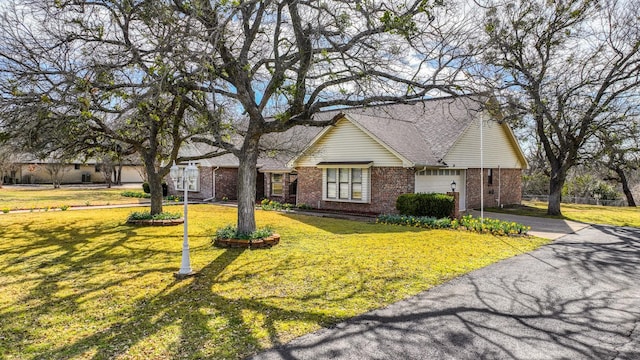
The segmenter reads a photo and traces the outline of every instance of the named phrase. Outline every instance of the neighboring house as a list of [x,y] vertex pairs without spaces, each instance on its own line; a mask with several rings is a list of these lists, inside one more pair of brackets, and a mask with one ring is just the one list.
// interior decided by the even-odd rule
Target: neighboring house
[[[321,119],[337,118],[335,125],[320,129],[309,127],[296,127],[289,132],[296,133],[294,144],[299,148],[289,154],[273,152],[271,157],[264,155],[259,161],[259,174],[257,198],[268,198],[328,210],[364,213],[389,213],[395,211],[395,202],[398,196],[405,193],[430,192],[447,193],[454,181],[460,197],[460,210],[480,207],[481,181],[484,192],[484,207],[521,203],[521,173],[528,165],[513,133],[506,124],[497,122],[471,97],[453,98],[443,98],[400,104],[344,109],[319,113]],[[200,185],[201,198],[236,198],[237,159],[232,154],[202,162]],[[483,151],[481,166],[481,120]]]
[[[57,173],[57,178],[61,184],[105,183],[105,176],[100,163],[90,159],[84,162],[76,161],[72,161],[61,163],[54,160],[44,159],[32,159],[25,156],[21,156],[22,160],[14,164],[14,171],[5,179],[5,183],[16,184],[52,184],[52,172]],[[128,162],[123,164],[121,176],[122,183],[142,183],[144,180],[144,166]]]

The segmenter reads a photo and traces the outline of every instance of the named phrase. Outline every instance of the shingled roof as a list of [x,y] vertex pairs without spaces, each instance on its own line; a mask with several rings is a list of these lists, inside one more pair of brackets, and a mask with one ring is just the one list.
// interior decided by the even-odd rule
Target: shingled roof
[[[321,112],[315,115],[316,120],[328,120],[340,114],[387,147],[416,166],[421,165],[438,166],[440,161],[450,150],[464,132],[479,115],[482,105],[478,97],[463,96],[431,99],[398,104],[381,105],[341,109]],[[291,169],[286,165],[293,162],[329,129],[310,126],[296,126],[284,133],[264,135],[262,142],[266,144],[278,144],[278,149],[262,153],[258,161],[258,166],[261,171],[285,171]],[[238,159],[229,153],[223,156],[204,160],[201,164],[205,166],[238,167]],[[192,145],[180,152],[184,154],[203,151],[202,145]]]
[[[381,143],[414,165],[424,165],[439,166],[441,160],[451,149],[459,138],[478,116],[482,109],[482,105],[478,97],[450,97],[416,101],[399,104],[382,105],[339,110],[318,114],[323,119],[340,114]],[[316,141],[323,135],[319,134]],[[307,149],[314,144],[310,143]]]
[[[288,161],[299,154],[309,142],[311,142],[323,128],[310,126],[296,126],[283,133],[274,133],[263,136],[261,140],[261,145],[265,150],[259,155],[257,166],[260,171],[269,172],[289,171],[291,170],[287,165]],[[233,168],[239,166],[239,161],[237,157],[230,153],[206,159],[199,160],[198,162],[201,166],[210,167],[222,167]],[[216,149],[203,143],[186,143],[181,147],[179,155],[187,157],[196,156],[211,152]]]

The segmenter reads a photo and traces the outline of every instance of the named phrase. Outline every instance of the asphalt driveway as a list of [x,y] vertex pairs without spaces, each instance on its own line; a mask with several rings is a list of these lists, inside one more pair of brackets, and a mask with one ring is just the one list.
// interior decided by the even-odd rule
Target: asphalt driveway
[[461,277],[404,301],[357,317],[331,328],[304,336],[283,346],[252,357],[256,359],[640,359],[640,229],[591,226],[577,231],[535,251],[505,260]]

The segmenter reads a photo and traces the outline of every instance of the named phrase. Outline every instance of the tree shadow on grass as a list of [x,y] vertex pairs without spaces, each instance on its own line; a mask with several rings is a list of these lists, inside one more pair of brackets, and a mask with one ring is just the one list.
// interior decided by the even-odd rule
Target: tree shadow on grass
[[[176,256],[176,252],[169,252],[162,249],[135,246],[153,237],[139,233],[136,227],[109,224],[78,228],[71,225],[49,226],[44,229],[34,222],[23,225],[22,233],[34,239],[17,248],[0,247],[0,257],[9,260],[0,266],[0,273],[7,277],[0,287],[5,289],[18,282],[26,281],[33,284],[20,297],[19,304],[12,303],[0,308],[0,334],[0,348],[28,358],[65,358],[81,357],[101,359],[132,355],[139,358],[170,357],[186,357],[235,358],[255,352],[267,341],[273,344],[281,343],[278,322],[299,321],[315,324],[325,324],[337,321],[319,312],[278,308],[269,297],[230,298],[212,292],[214,285],[235,281],[233,277],[221,279],[220,275],[245,251],[238,249],[220,250],[216,258],[199,271],[198,276],[182,280],[172,278],[174,267],[152,266],[154,256]],[[137,281],[145,276],[162,274],[162,284],[154,286],[151,295],[135,292],[138,298],[122,308],[119,304],[108,305],[112,292],[126,291],[126,284],[139,286]],[[62,336],[63,343],[45,343],[48,338],[39,332],[45,331],[51,320],[67,322],[76,335]],[[134,266],[121,271],[119,265],[137,260],[146,264],[138,269]],[[88,301],[100,301],[95,314],[87,313]],[[266,269],[286,272],[286,261]],[[255,336],[256,327],[252,322],[260,322],[259,328],[267,334],[267,340],[262,336]],[[150,349],[149,344],[166,344],[166,349]],[[105,307],[116,306],[109,315],[101,314]],[[167,337],[171,343],[148,339]],[[74,331],[74,327],[82,328],[93,327],[90,331]],[[248,264],[264,268],[269,264]],[[52,324],[57,329],[62,329],[59,324]],[[14,240],[8,234],[8,241]],[[103,242],[95,239],[109,239]]]
[[[107,328],[69,344],[54,347],[50,350],[40,355],[44,358],[67,358],[93,352],[92,359],[114,358],[128,353],[139,343],[150,337],[163,336],[162,332],[174,326],[179,332],[179,341],[168,346],[173,357],[180,358],[236,358],[238,353],[246,355],[259,348],[258,340],[253,334],[244,314],[247,310],[265,316],[263,326],[269,334],[271,341],[278,343],[278,331],[274,322],[291,319],[304,320],[321,323],[325,321],[323,315],[311,312],[289,311],[248,299],[229,299],[211,292],[211,288],[216,282],[216,278],[245,251],[240,249],[226,249],[216,259],[199,271],[198,275],[189,279],[175,279],[165,286],[163,291],[152,297],[146,297],[136,302],[131,310],[121,314],[121,319],[117,321]],[[216,332],[213,328],[217,325],[223,327],[233,327],[233,331],[223,330]],[[45,313],[50,305],[35,310],[40,313]],[[154,354],[150,353],[145,356],[153,358]],[[139,358],[145,358],[144,351]]]

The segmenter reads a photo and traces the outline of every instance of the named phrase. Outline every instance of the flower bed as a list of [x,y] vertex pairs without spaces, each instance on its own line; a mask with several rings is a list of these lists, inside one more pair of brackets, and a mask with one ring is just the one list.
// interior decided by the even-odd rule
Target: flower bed
[[278,244],[280,240],[280,234],[271,234],[273,235],[264,238],[256,239],[214,239],[214,246],[218,247],[227,248],[247,248],[252,249],[265,248],[269,248],[273,246]]
[[149,211],[144,211],[140,212],[134,212],[128,215],[127,224],[141,225],[156,226],[170,226],[182,224],[184,223],[184,220],[179,213],[171,213],[165,212],[158,214],[151,215]]
[[418,217],[402,215],[379,215],[376,221],[377,223],[401,225],[431,229],[446,229],[463,230],[481,233],[490,233],[494,235],[523,236],[530,230],[530,227],[513,222],[508,222],[495,219],[486,218],[482,220],[478,218],[473,218],[470,214],[459,219],[455,219],[443,218],[439,219],[432,217]]
[[156,220],[152,219],[134,220],[127,220],[128,225],[129,224],[137,225],[160,226],[172,226],[179,225],[184,223],[184,219],[182,218],[178,218],[180,219],[172,219]]

